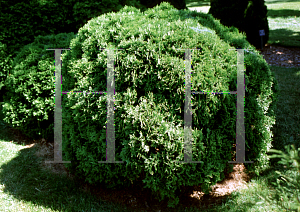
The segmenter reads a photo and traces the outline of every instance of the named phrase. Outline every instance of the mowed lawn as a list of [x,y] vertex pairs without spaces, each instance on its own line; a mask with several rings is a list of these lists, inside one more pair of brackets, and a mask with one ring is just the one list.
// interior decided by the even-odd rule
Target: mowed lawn
[[[40,165],[43,160],[34,154],[38,150],[38,146],[27,146],[13,142],[13,135],[9,134],[8,127],[2,120],[4,115],[0,109],[0,211],[54,212],[63,211],[143,211],[138,208],[127,208],[120,204],[102,200],[87,192],[75,181],[71,180],[65,176],[56,175],[49,171],[42,169]],[[276,160],[273,164],[272,168],[265,172],[261,176],[253,178],[247,185],[247,188],[238,190],[233,193],[221,203],[217,203],[209,208],[196,208],[179,206],[173,211],[288,211],[297,202],[294,198],[299,197],[300,183],[295,180],[299,176],[296,162],[293,169],[285,169],[283,165],[278,164]],[[272,66],[271,69],[279,83],[280,94],[276,112],[276,124],[272,130],[274,135],[273,148],[287,152],[284,147],[288,145],[295,144],[297,148],[300,143],[300,68],[285,68]],[[300,47],[300,1],[288,1],[269,0],[265,1],[268,8],[268,18],[270,30],[270,36],[269,43],[275,45]],[[188,1],[187,6],[192,10],[196,9],[197,11],[208,12],[209,8],[209,1]],[[292,178],[290,182],[287,177],[282,178],[276,171],[280,172]],[[161,211],[167,211],[162,208]],[[287,182],[283,181],[287,178]]]

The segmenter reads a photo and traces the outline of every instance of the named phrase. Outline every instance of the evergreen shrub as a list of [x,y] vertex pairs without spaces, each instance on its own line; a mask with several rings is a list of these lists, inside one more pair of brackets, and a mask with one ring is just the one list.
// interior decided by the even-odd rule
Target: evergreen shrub
[[54,1],[7,1],[1,0],[0,2],[1,8],[6,8],[0,12],[2,12],[0,16],[1,21],[0,30],[1,42],[7,45],[8,50],[10,54],[14,57],[19,53],[21,48],[26,45],[32,43],[34,40],[35,36],[42,35],[44,36],[48,34],[58,34],[58,29],[62,30],[67,31],[66,25],[73,19],[70,19],[66,15],[71,11],[67,11],[65,7]]
[[54,79],[55,68],[54,50],[47,50],[45,49],[64,48],[69,48],[70,40],[75,37],[74,33],[62,33],[57,35],[39,36],[35,38],[34,42],[23,47],[18,55],[12,60],[10,75],[8,75],[5,83],[7,91],[3,98],[4,103],[3,108],[4,114],[6,114],[4,121],[9,124],[18,129],[29,137],[37,139],[42,137],[44,138],[53,140],[54,136],[54,88],[55,77]]
[[176,163],[172,161],[183,161],[184,154],[184,119],[185,51],[175,49],[200,49],[192,51],[192,91],[236,91],[237,69],[237,53],[228,49],[244,48],[254,49],[251,54],[245,51],[245,133],[246,161],[255,161],[255,164],[245,164],[247,169],[257,174],[268,167],[268,159],[266,153],[271,147],[272,135],[270,128],[275,124],[274,111],[278,88],[277,82],[264,59],[236,28],[223,26],[210,15],[187,10],[178,10],[164,2],[158,6],[141,13],[138,9],[126,6],[117,13],[109,13],[92,19],[78,31],[78,35],[70,44],[71,50],[63,53],[62,91],[83,91],[94,92],[107,90],[107,51],[99,48],[123,49],[125,51],[116,51],[114,70],[115,80],[115,115],[115,160],[125,163],[97,163],[106,160],[106,142],[107,98],[106,94],[97,94],[69,93],[62,96],[63,144],[63,160],[72,162],[65,165],[68,169],[82,177],[88,182],[94,184],[102,183],[111,188],[129,186],[133,183],[142,185],[151,189],[157,198],[161,200],[169,198],[168,206],[173,207],[178,203],[179,199],[176,193],[183,186],[201,185],[204,192],[208,193],[212,185],[224,179],[224,170],[233,166],[228,163],[231,159],[231,149],[236,140],[236,95],[192,94],[192,145],[193,161],[203,161],[203,163]]
[[234,0],[211,0],[211,5],[210,9],[208,13],[213,15],[217,19],[219,19],[221,24],[225,26],[233,26],[237,28],[241,33],[245,33],[247,38],[246,38],[249,43],[257,48],[261,48],[261,38],[258,31],[264,29],[265,33],[265,36],[263,36],[263,46],[266,44],[269,38],[269,27],[267,17],[267,7],[265,4],[264,0],[242,0],[238,1]]
[[100,1],[58,0],[36,1],[29,0],[21,1],[9,0],[11,1],[0,0],[0,5],[1,11],[0,18],[1,22],[0,29],[0,40],[2,43],[7,45],[8,53],[15,57],[20,51],[22,47],[33,42],[35,37],[39,35],[45,36],[46,35],[53,34],[77,32],[79,28],[83,26],[91,18],[99,16],[104,13],[113,11],[116,12],[126,5],[133,6],[141,9],[146,7],[135,0],[104,0]]
[[7,45],[0,42],[0,95],[0,102],[4,101],[3,100],[3,96],[5,92],[6,94],[6,88],[5,84],[7,76],[9,76],[10,71],[12,67],[12,58],[10,54],[8,57]]
[[250,44],[254,45],[257,48],[261,48],[261,37],[259,34],[259,30],[260,30],[264,29],[265,33],[265,36],[262,36],[262,45],[265,46],[269,39],[269,28],[267,16],[268,11],[266,6],[264,0],[251,0],[253,1],[249,1],[247,7],[245,11],[245,21],[244,28],[242,28],[245,32],[247,36],[247,40],[248,40]]
[[117,11],[125,5],[130,5],[145,10],[145,6],[139,4],[139,1],[133,0],[96,1],[91,2],[89,1],[69,0],[63,1],[58,0],[36,1],[21,1],[23,2],[12,0],[10,1],[0,0],[1,13],[0,16],[1,23],[0,28],[1,55],[0,62],[0,101],[3,102],[3,97],[7,91],[5,84],[7,76],[12,68],[12,61],[22,50],[23,46],[33,43],[36,36],[46,36],[49,34],[53,34],[77,32],[79,28],[83,26],[90,19],[109,11]]

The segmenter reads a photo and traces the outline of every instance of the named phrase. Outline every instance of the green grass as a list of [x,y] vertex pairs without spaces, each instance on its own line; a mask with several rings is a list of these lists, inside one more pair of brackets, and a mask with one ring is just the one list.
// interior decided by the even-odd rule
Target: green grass
[[[28,211],[32,212],[43,211],[51,212],[58,211],[132,211],[123,206],[99,200],[94,196],[83,191],[77,183],[64,176],[59,176],[40,168],[41,158],[34,155],[38,147],[24,148],[24,145],[11,142],[12,137],[7,130],[8,128],[2,121],[4,115],[0,112],[0,211]],[[291,177],[295,183],[297,169],[285,169],[274,160],[270,169],[263,173],[259,177],[255,177],[247,184],[248,188],[231,193],[230,198],[225,200],[223,204],[217,204],[210,210],[188,208],[185,210],[176,209],[179,211],[287,211],[288,204],[295,203],[294,197],[298,195],[300,188],[299,183],[295,186],[280,182],[273,184],[280,178],[276,171],[279,170],[284,174]],[[280,92],[276,113],[276,124],[272,130],[274,135],[273,148],[287,152],[284,147],[291,144],[300,144],[300,68],[284,68],[271,66],[271,69],[279,83]],[[269,43],[278,45],[300,47],[300,20],[299,16],[300,6],[300,1],[292,1],[284,2],[267,0],[266,2],[268,9],[268,17],[270,29],[270,36]],[[209,7],[209,1],[201,2],[187,3],[187,7],[199,7],[200,10],[207,12]],[[285,207],[281,206],[284,202]]]
[[11,142],[12,135],[7,132],[8,127],[2,124],[3,115],[1,110],[0,119],[1,120],[0,127],[0,211],[7,211],[12,212],[17,211],[40,212],[75,211],[130,211],[128,210],[124,210],[124,206],[122,206],[97,200],[94,196],[82,191],[75,182],[64,176],[54,174],[41,168],[40,164],[44,162],[41,158],[36,156],[37,146],[33,146],[32,148],[24,148],[25,144],[18,144],[15,142]]

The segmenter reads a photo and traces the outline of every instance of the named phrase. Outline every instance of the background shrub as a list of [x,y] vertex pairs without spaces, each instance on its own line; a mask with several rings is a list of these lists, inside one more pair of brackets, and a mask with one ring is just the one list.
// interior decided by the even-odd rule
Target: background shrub
[[139,1],[133,0],[119,0],[109,1],[111,0],[93,1],[63,0],[31,1],[26,0],[21,2],[13,0],[12,1],[0,0],[0,6],[1,10],[0,19],[0,38],[2,53],[1,52],[0,67],[2,67],[0,74],[1,83],[0,86],[0,101],[3,101],[3,96],[7,90],[4,83],[8,73],[11,69],[12,61],[20,52],[23,47],[34,42],[35,37],[40,35],[43,36],[62,33],[77,33],[79,28],[83,26],[88,20],[101,14],[120,10],[125,5],[129,5],[146,10],[145,6],[140,4]]
[[[6,89],[5,83],[7,76],[9,76],[11,68],[12,68],[12,61],[11,55],[8,56],[6,44],[4,44],[0,42],[0,93],[2,94],[6,93],[7,90]],[[0,102],[4,101],[3,100],[3,95],[0,95]]]
[[45,49],[64,48],[68,48],[70,43],[71,39],[75,37],[74,33],[62,33],[57,35],[37,36],[34,42],[23,47],[18,55],[14,60],[12,65],[11,74],[7,77],[6,84],[7,91],[3,99],[4,103],[3,110],[7,116],[3,120],[22,132],[29,137],[36,138],[44,138],[53,139],[54,131],[54,84],[55,80],[54,75],[55,72],[54,51]]
[[[147,8],[153,8],[155,6],[159,5],[163,2],[167,2],[175,8],[179,10],[184,9],[189,9],[186,7],[186,3],[185,0],[155,0],[151,1],[145,0],[140,0],[140,3],[146,7]],[[130,6],[129,4],[128,6]]]
[[13,1],[0,0],[0,5],[1,9],[0,20],[2,24],[0,26],[0,38],[2,43],[7,45],[9,53],[14,57],[17,55],[22,47],[33,42],[35,37],[39,35],[44,36],[50,34],[68,33],[72,32],[76,33],[80,27],[82,27],[88,20],[101,14],[119,10],[126,5],[134,6],[140,8],[145,8],[138,1],[120,0],[84,1],[74,0],[52,0],[40,1],[36,0],[32,1],[26,0],[21,2],[12,0]]
[[238,1],[232,0],[211,0],[211,6],[208,13],[213,15],[215,18],[220,20],[220,23],[226,26],[233,26],[237,28],[240,32],[244,32],[246,34],[248,42],[253,45],[257,48],[261,48],[261,38],[258,31],[264,29],[265,33],[265,36],[263,36],[263,46],[266,44],[269,38],[269,27],[267,17],[267,8],[263,0],[242,0]]

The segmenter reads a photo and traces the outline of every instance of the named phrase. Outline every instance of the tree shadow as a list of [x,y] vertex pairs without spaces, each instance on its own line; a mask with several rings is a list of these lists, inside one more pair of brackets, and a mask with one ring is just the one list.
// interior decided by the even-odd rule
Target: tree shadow
[[[19,152],[17,156],[6,164],[1,166],[0,181],[5,187],[4,192],[12,194],[16,199],[28,202],[34,201],[39,205],[57,210],[61,209],[58,205],[53,208],[52,204],[53,200],[60,202],[57,198],[61,195],[63,199],[72,201],[74,195],[83,196],[90,195],[96,198],[98,202],[108,202],[114,205],[121,205],[121,207],[127,208],[131,211],[182,211],[186,208],[191,210],[195,209],[208,210],[224,203],[229,199],[232,192],[244,186],[251,179],[243,172],[244,164],[236,164],[233,169],[234,171],[230,173],[225,173],[225,179],[213,186],[211,192],[206,195],[201,191],[201,185],[193,186],[182,186],[180,191],[176,192],[180,199],[179,205],[173,209],[167,207],[167,200],[159,201],[154,198],[149,188],[143,188],[142,180],[128,188],[109,189],[103,184],[91,185],[65,168],[63,164],[47,164],[43,161],[53,161],[54,156],[53,141],[47,143],[45,139],[35,140],[31,140],[15,129],[9,127],[10,139],[15,143],[24,145]],[[41,188],[41,181],[43,185],[48,185],[47,188]],[[232,160],[236,157],[233,155]],[[233,184],[234,189],[231,189]],[[100,207],[95,205],[95,208]]]

